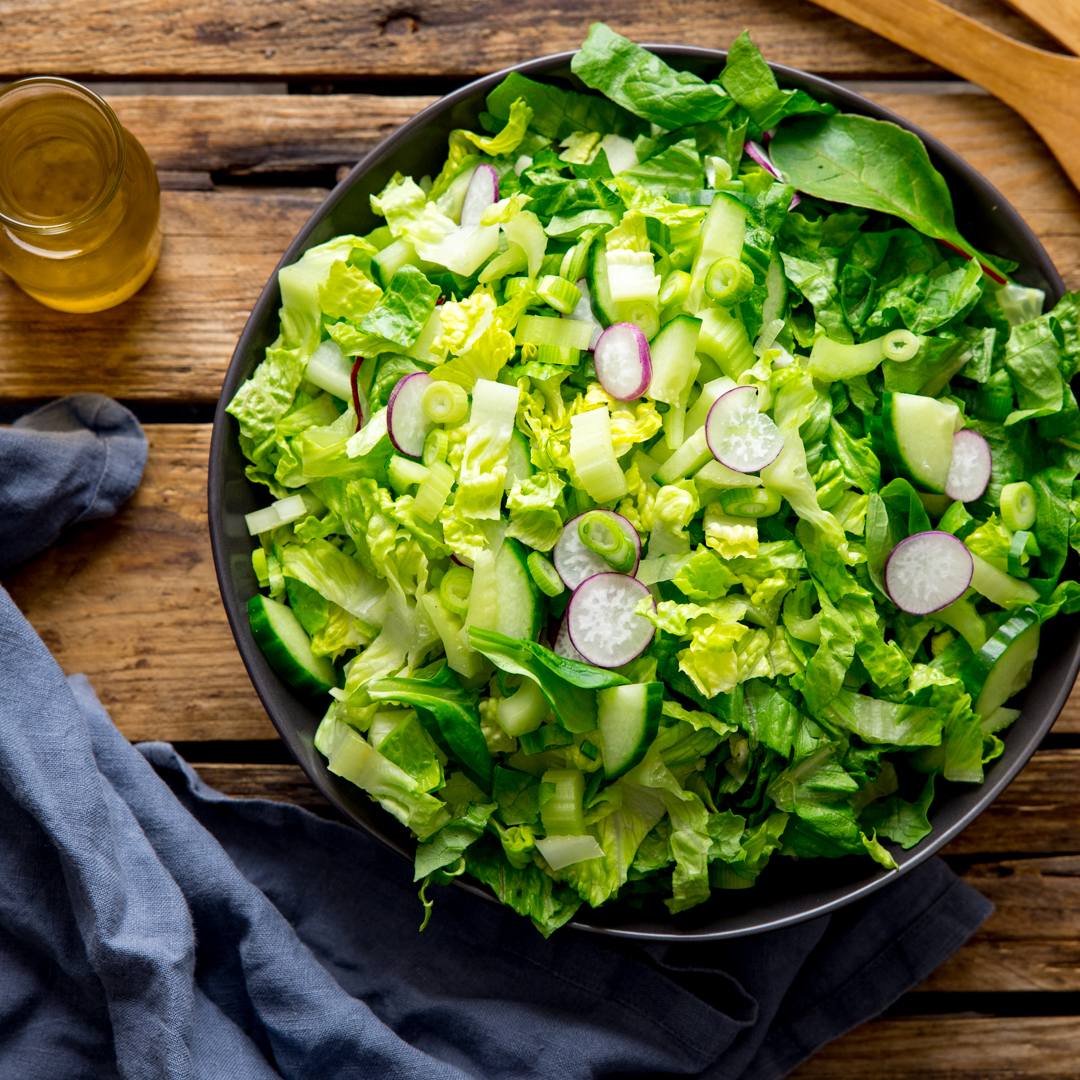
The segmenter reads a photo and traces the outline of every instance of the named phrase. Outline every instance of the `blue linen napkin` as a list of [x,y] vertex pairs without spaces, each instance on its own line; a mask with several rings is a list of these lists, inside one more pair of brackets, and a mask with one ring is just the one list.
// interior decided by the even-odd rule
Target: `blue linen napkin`
[[[434,918],[422,935],[411,867],[361,832],[287,804],[228,798],[207,787],[167,743],[130,744],[118,733],[83,675],[64,676],[29,625],[0,589],[0,1076],[34,1080],[335,1078],[382,1080],[559,1080],[635,1076],[697,1076],[714,1080],[773,1080],[821,1046],[886,1007],[960,946],[989,914],[990,904],[935,859],[859,904],[789,929],[725,944],[616,945],[564,928],[546,941],[523,919],[453,888],[439,890]],[[50,405],[0,434],[0,565],[11,565],[52,540],[64,524],[113,512],[139,481],[146,451],[135,417],[108,399],[80,395]]]

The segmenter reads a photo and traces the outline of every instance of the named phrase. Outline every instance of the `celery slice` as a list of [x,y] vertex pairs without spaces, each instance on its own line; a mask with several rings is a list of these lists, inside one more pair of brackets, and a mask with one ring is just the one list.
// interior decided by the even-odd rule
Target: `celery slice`
[[578,414],[571,419],[570,455],[575,471],[589,496],[599,503],[611,502],[625,495],[628,489],[625,477],[614,454],[609,410],[605,407]]
[[515,334],[515,342],[519,345],[527,343],[585,350],[589,348],[592,332],[591,324],[581,321],[533,315],[526,315],[519,321]]
[[445,461],[435,461],[428,467],[427,476],[420,485],[416,493],[413,505],[413,511],[417,517],[429,524],[433,523],[443,509],[450,494],[454,481],[454,471]]

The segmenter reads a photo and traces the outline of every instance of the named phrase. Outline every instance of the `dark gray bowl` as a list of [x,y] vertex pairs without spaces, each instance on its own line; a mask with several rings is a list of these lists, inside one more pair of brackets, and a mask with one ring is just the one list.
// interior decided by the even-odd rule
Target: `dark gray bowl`
[[[595,910],[582,908],[573,926],[600,933],[645,939],[703,940],[747,935],[814,918],[869,894],[938,851],[993,801],[1027,761],[1060,712],[1080,666],[1080,617],[1059,617],[1044,638],[1033,683],[1022,697],[1022,714],[1006,735],[1004,754],[989,767],[984,785],[942,785],[932,811],[933,834],[908,852],[894,850],[900,868],[886,873],[864,858],[774,861],[752,890],[715,893],[707,904],[673,917],[659,903],[639,909],[617,903]],[[286,745],[316,787],[350,820],[408,859],[415,846],[407,831],[356,787],[329,772],[312,742],[320,715],[276,677],[252,639],[245,604],[258,590],[250,559],[253,546],[242,516],[262,505],[266,495],[245,479],[236,421],[223,410],[242,382],[248,378],[277,334],[280,299],[276,270],[264,289],[241,336],[225,379],[215,418],[209,470],[209,524],[221,594],[241,654],[258,694]],[[478,80],[438,101],[408,122],[362,161],[332,192],[285,252],[279,266],[292,264],[306,249],[347,231],[362,234],[377,226],[367,198],[381,189],[396,170],[408,175],[437,174],[445,159],[451,129],[476,126],[485,96],[511,70],[585,89],[570,73],[571,52],[537,59]],[[1019,262],[1018,281],[1045,290],[1051,304],[1063,293],[1063,283],[1042,246],[1022,219],[993,187],[950,149],[888,110],[823,79],[778,65],[771,65],[782,87],[801,88],[841,109],[894,122],[918,134],[952,190],[959,230],[981,249]],[[723,63],[725,52],[693,47],[649,46],[673,66],[712,78]],[[490,901],[494,898],[485,888],[459,880],[459,886]]]

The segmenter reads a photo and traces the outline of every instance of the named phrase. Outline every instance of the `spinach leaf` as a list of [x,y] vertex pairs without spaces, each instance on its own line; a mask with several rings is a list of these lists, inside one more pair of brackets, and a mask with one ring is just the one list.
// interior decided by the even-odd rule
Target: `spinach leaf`
[[495,805],[474,803],[467,806],[460,815],[444,826],[427,841],[417,846],[414,865],[414,880],[419,881],[435,871],[456,862],[472,844],[482,836]]
[[564,728],[575,733],[592,731],[596,728],[597,714],[595,690],[625,684],[629,681],[615,673],[563,658],[531,640],[511,638],[496,632],[472,626],[468,629],[471,646],[493,662],[502,672],[524,675],[537,683]]
[[637,116],[672,131],[687,124],[707,122],[725,115],[735,104],[722,87],[713,83],[707,83],[692,73],[675,71],[658,57],[599,23],[594,23],[581,49],[572,59],[571,70],[586,84]]
[[835,111],[833,106],[817,102],[802,90],[780,90],[771,70],[758,49],[751,41],[748,32],[744,31],[732,45],[719,80],[724,89],[749,114],[757,129],[755,136],[775,126],[786,117],[798,114],[829,114]]
[[529,125],[549,139],[563,139],[577,131],[592,131],[618,134],[631,139],[648,130],[648,125],[613,102],[597,96],[580,93],[534,81],[514,71],[487,96],[487,107],[493,116],[504,121],[509,119],[511,105],[520,98],[534,111]]
[[[382,678],[374,680],[365,686],[365,691],[374,701],[394,701],[414,706],[423,717],[425,713],[434,720],[438,733],[470,774],[482,780],[485,787],[490,787],[492,772],[492,759],[481,729],[477,707],[478,695],[461,687],[452,670],[444,660],[430,676],[418,678]],[[431,666],[416,674],[433,671]]]
[[704,174],[695,139],[689,138],[677,142],[637,165],[620,173],[620,177],[634,181],[646,190],[657,195],[664,195],[671,191],[691,191],[704,187]]
[[780,128],[769,145],[774,164],[797,189],[823,199],[881,211],[900,218],[923,234],[949,243],[972,256],[975,250],[957,233],[951,196],[943,177],[932,165],[923,143],[913,134],[891,123],[855,115],[838,114],[825,117],[804,117]]

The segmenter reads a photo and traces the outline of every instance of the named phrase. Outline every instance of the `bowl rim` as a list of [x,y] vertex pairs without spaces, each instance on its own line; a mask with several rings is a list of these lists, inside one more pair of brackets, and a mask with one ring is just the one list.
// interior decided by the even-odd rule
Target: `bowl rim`
[[[208,521],[219,589],[236,645],[258,695],[281,738],[313,784],[349,822],[404,857],[410,856],[390,838],[357,818],[298,752],[298,736],[279,715],[262,683],[264,661],[250,634],[245,608],[235,601],[227,559],[224,523],[224,440],[235,437],[225,407],[247,375],[241,370],[253,339],[280,304],[277,271],[295,261],[307,248],[313,233],[356,181],[395,152],[433,118],[482,93],[486,93],[513,72],[538,76],[568,65],[578,50],[568,50],[524,61],[473,80],[421,110],[370,151],[328,194],[283,253],[250,313],[226,371],[213,422],[208,479]],[[658,941],[714,941],[763,933],[822,917],[865,898],[934,855],[985,810],[1023,768],[1061,711],[1080,666],[1080,636],[1078,632],[1056,664],[1065,663],[1064,675],[1050,699],[1042,703],[1043,717],[1014,754],[1003,753],[989,769],[985,783],[971,790],[979,795],[974,804],[949,826],[936,829],[908,852],[896,851],[897,869],[872,871],[862,881],[784,897],[751,909],[725,926],[723,914],[710,929],[681,931],[649,923],[611,926],[574,919],[566,926],[615,938]],[[893,123],[919,136],[935,164],[942,163],[983,195],[1006,226],[1035,257],[1020,270],[1038,274],[1047,286],[1048,301],[1057,302],[1065,286],[1047,252],[1021,215],[984,176],[952,149],[900,115],[853,90],[807,72],[772,62],[768,64],[781,85],[797,85],[848,110]],[[685,58],[721,65],[728,50],[683,45],[643,44],[644,48],[664,58]],[[489,902],[501,903],[485,886],[458,878],[453,884]],[[763,916],[749,921],[754,912]]]

